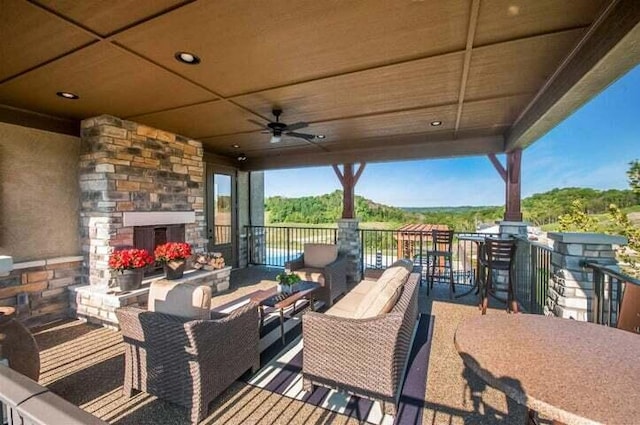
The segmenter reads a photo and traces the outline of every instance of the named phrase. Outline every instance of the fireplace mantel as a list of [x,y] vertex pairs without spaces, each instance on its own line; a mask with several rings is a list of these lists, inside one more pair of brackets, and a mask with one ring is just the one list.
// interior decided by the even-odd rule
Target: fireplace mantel
[[123,224],[125,227],[144,226],[162,225],[195,223],[196,219],[194,210],[189,211],[161,211],[139,212],[123,212]]

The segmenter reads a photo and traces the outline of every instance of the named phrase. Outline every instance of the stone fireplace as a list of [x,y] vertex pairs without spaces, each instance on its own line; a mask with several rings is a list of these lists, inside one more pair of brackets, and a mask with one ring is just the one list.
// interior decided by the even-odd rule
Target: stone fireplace
[[195,252],[204,251],[206,247],[204,204],[204,173],[203,150],[201,142],[107,115],[82,121],[82,149],[79,175],[81,194],[81,230],[82,250],[85,257],[85,278],[91,286],[108,287],[111,276],[108,267],[108,255],[116,248],[139,246],[152,250],[156,243],[168,241],[184,241],[191,244]]

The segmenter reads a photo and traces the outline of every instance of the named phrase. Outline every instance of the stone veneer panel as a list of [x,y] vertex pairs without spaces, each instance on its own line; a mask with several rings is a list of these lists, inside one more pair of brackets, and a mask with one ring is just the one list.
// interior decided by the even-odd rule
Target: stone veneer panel
[[352,283],[356,283],[360,281],[362,276],[361,263],[361,246],[359,226],[359,220],[355,219],[340,219],[337,224],[338,226],[337,241],[339,252],[345,255],[347,259],[347,282]]
[[594,291],[594,283],[593,272],[582,265],[583,261],[589,261],[598,263],[619,271],[615,256],[614,245],[626,245],[627,241],[624,237],[592,233],[549,233],[548,238],[554,241],[554,247],[551,259],[551,273],[545,314],[585,321],[590,320],[592,312],[592,306]]
[[110,274],[107,263],[109,254],[117,247],[133,246],[133,227],[123,226],[123,211],[195,211],[195,223],[185,223],[185,240],[192,245],[195,251],[204,251],[206,246],[204,203],[204,173],[203,150],[201,142],[108,115],[103,115],[82,121],[80,169],[81,211],[81,236],[82,250],[86,257],[86,269],[87,283],[105,287],[109,286]]
[[[63,318],[68,317],[70,310],[68,288],[80,283],[82,270],[82,257],[62,257],[14,264],[13,269],[7,276],[0,277],[0,305],[16,307],[17,318],[28,326],[35,326]],[[19,296],[25,298],[26,304],[17,305]]]

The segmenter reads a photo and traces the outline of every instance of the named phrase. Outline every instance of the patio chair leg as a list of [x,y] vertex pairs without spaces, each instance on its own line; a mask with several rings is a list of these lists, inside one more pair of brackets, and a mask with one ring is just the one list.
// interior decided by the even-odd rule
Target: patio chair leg
[[484,290],[484,297],[482,301],[482,315],[486,315],[487,307],[488,309],[489,297],[489,292],[491,287],[492,281],[492,272],[493,271],[489,270]]
[[451,289],[450,298],[453,298],[453,293],[455,293],[455,284],[453,270],[452,258],[450,257],[448,258],[449,266],[449,273],[450,283]]
[[432,288],[433,290],[433,286],[435,278],[435,267],[436,257],[434,256],[432,256],[432,260],[430,276],[429,282],[431,290]]
[[127,398],[131,398],[134,394],[134,390],[131,384],[129,383],[128,385],[125,381],[125,383],[123,386],[123,396]]
[[387,401],[381,401],[383,413],[384,414],[395,416],[397,411],[395,403]]
[[190,410],[190,419],[192,424],[195,425],[202,421],[206,418],[208,411],[208,403],[203,400],[195,400],[191,409]]
[[253,374],[257,373],[260,368],[260,364],[259,360],[252,365],[251,369],[251,373]]
[[512,275],[511,270],[509,270],[508,293],[508,310],[513,313],[517,314],[519,312],[517,302],[513,288]]
[[314,390],[314,385],[311,380],[304,378],[303,379],[303,390],[306,392],[313,392]]

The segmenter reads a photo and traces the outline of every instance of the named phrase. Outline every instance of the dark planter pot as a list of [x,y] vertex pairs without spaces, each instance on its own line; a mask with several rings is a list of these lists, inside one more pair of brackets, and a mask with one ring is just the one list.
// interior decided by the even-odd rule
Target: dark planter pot
[[164,264],[165,275],[167,280],[174,280],[182,278],[185,270],[186,265],[186,261],[170,261]]
[[116,276],[116,281],[121,291],[130,291],[135,290],[140,288],[143,277],[143,269],[135,269],[133,270],[125,270],[122,274],[118,273]]

